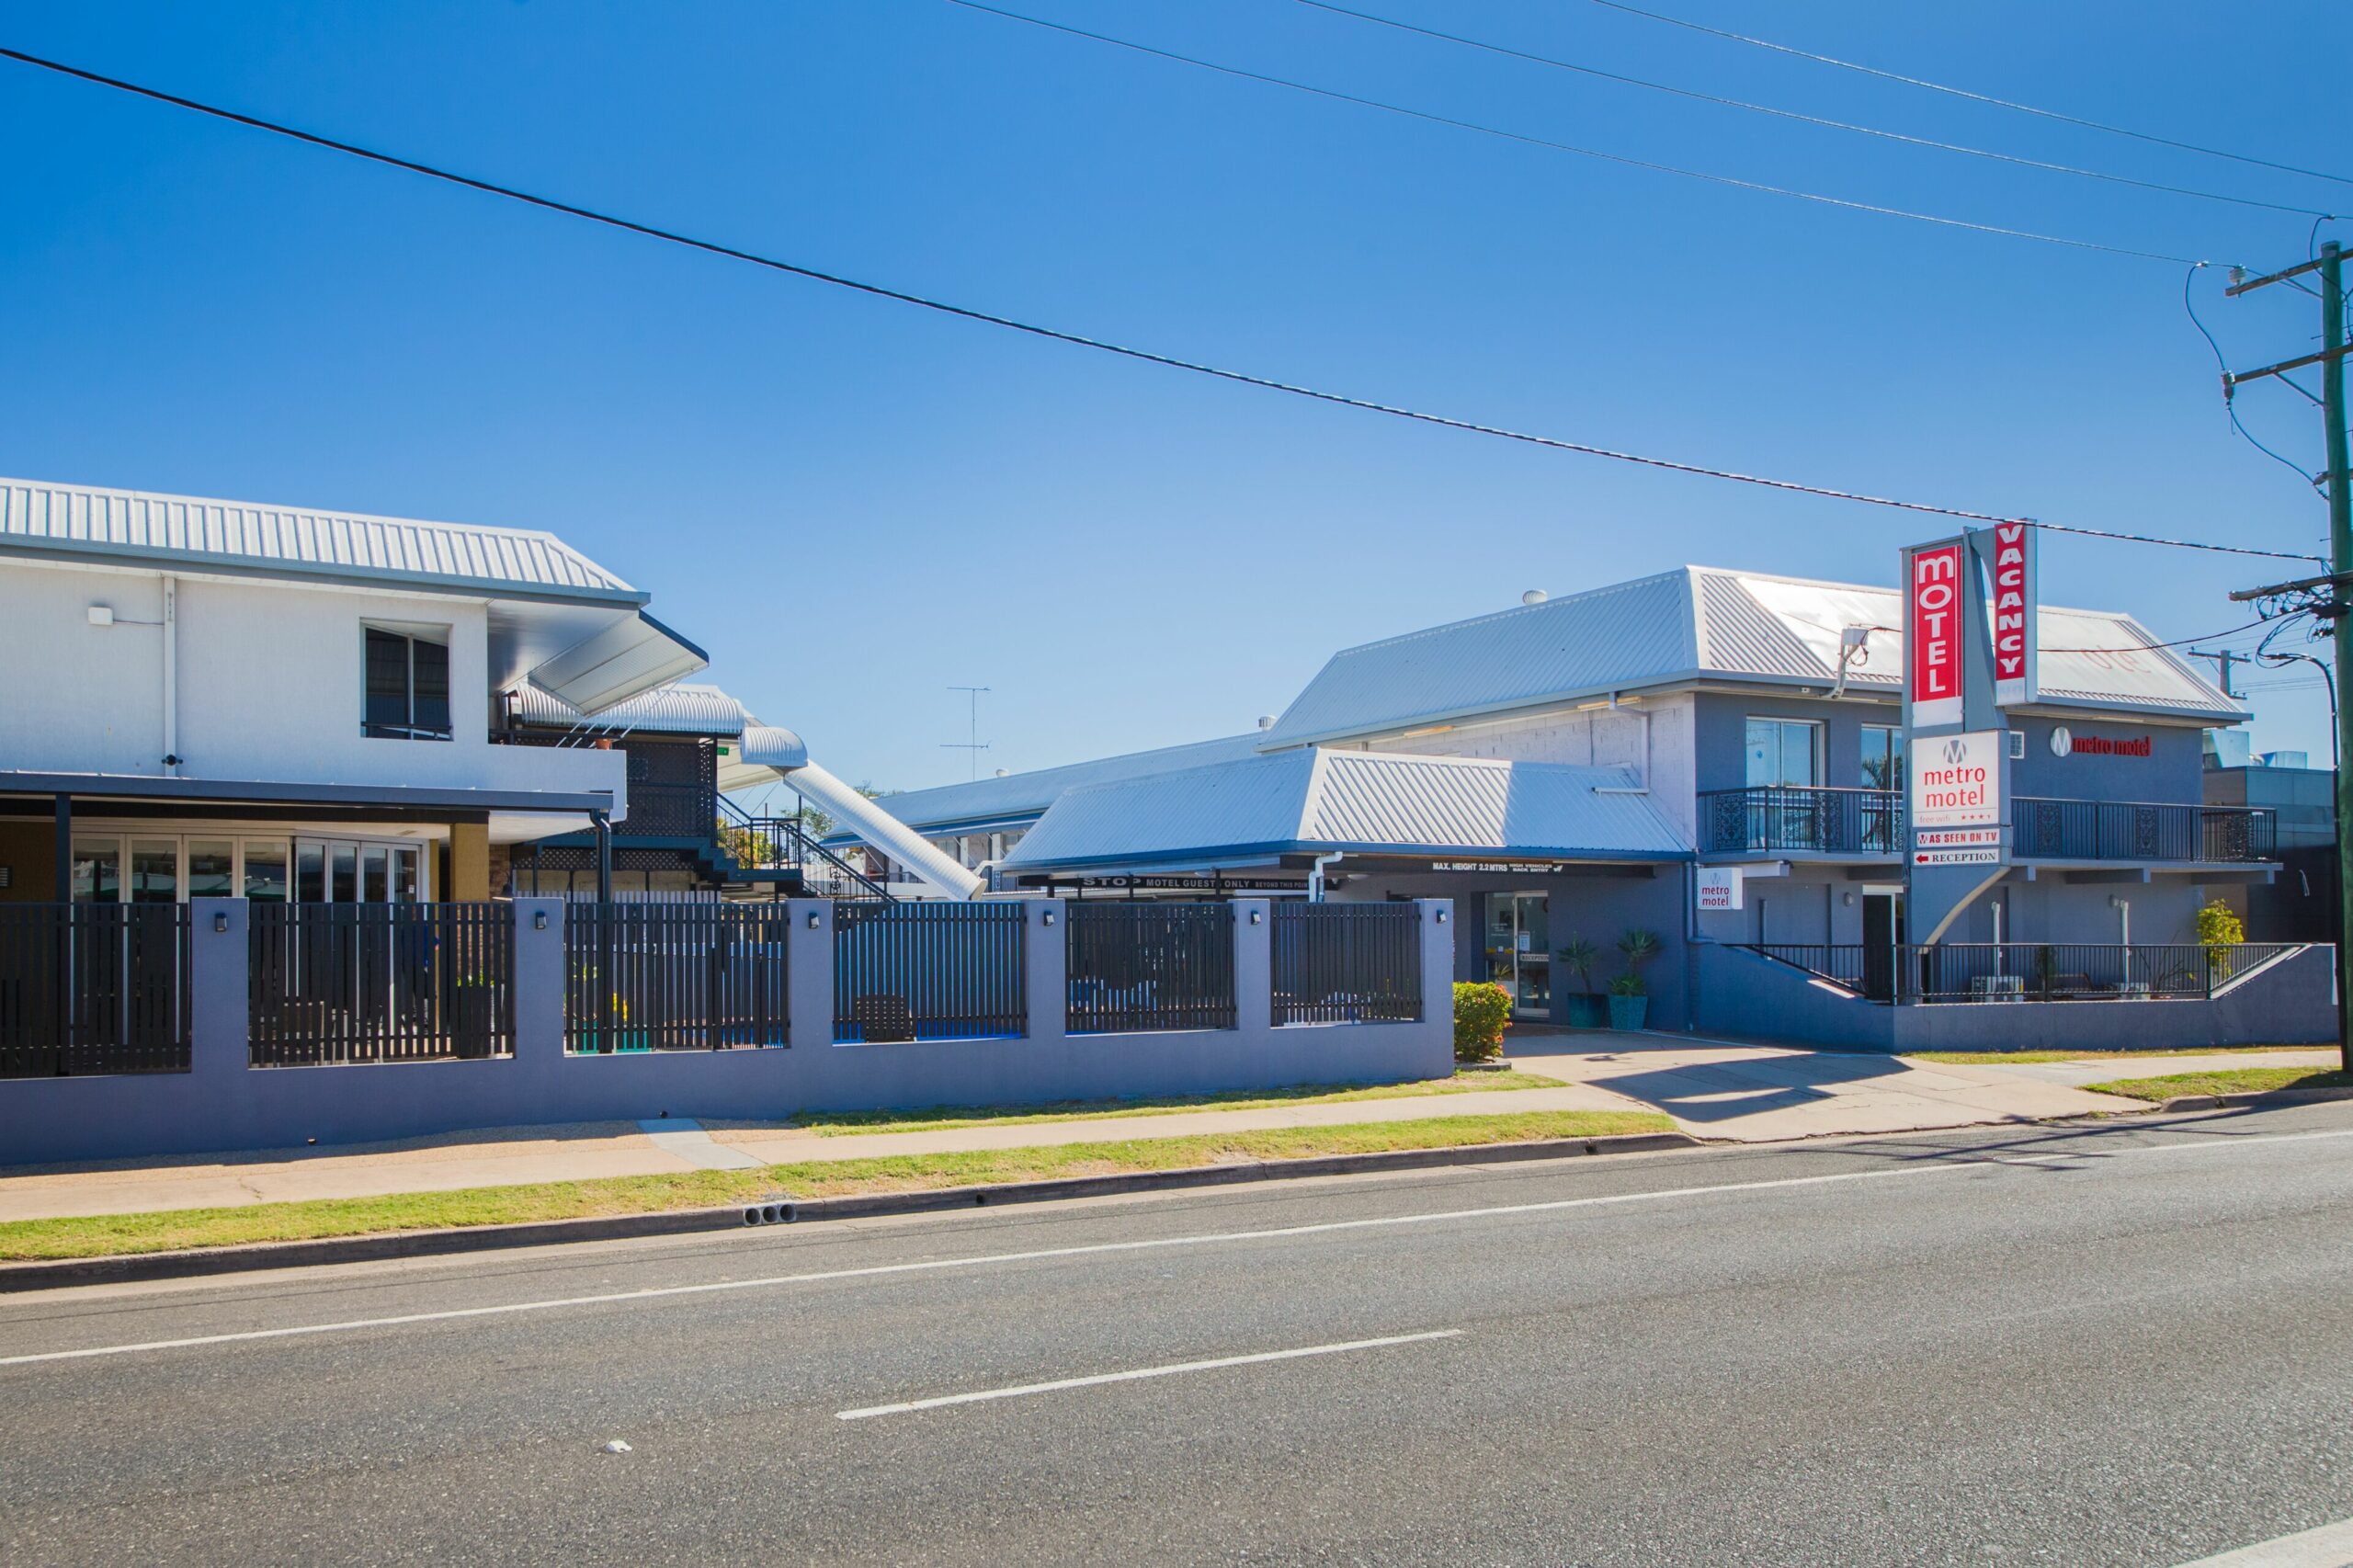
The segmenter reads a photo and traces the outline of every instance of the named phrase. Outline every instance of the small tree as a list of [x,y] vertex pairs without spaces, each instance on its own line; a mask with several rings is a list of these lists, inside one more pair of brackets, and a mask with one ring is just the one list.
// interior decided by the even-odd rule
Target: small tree
[[2197,915],[2198,939],[2205,953],[2210,984],[2229,978],[2232,972],[2232,950],[2245,941],[2244,922],[2226,903],[2217,898],[2200,908]]
[[1456,983],[1453,989],[1455,1057],[1460,1062],[1479,1062],[1495,1061],[1502,1055],[1503,1037],[1510,1023],[1511,995],[1502,985],[1491,983]]
[[1620,935],[1616,946],[1626,962],[1626,971],[1611,981],[1610,989],[1615,995],[1638,996],[1645,994],[1640,972],[1640,968],[1657,956],[1660,949],[1659,940],[1655,934],[1644,928],[1630,927]]
[[1581,936],[1572,936],[1558,950],[1558,956],[1564,967],[1574,970],[1579,978],[1581,993],[1592,994],[1591,966],[1598,956],[1598,949],[1593,941]]

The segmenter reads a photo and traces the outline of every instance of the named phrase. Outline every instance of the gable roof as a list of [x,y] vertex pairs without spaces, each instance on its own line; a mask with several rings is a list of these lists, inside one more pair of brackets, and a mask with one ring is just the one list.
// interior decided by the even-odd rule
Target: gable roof
[[631,606],[648,601],[646,595],[547,532],[0,478],[0,553],[95,563],[125,562],[308,581],[466,589],[504,597],[585,598]]
[[[1269,744],[1304,744],[1349,738],[1679,682],[1719,678],[1825,687],[1835,680],[1841,631],[1849,625],[1870,626],[1865,661],[1848,672],[1850,689],[1897,692],[1903,665],[1902,604],[1896,589],[1688,566],[1672,571],[1360,645],[1335,654],[1264,738]],[[2043,606],[2038,611],[2042,698],[2053,703],[2234,723],[2248,713],[2127,614]]]
[[1002,862],[1008,871],[1173,862],[1205,863],[1288,853],[1355,852],[1409,856],[1479,854],[1552,858],[1670,859],[1688,856],[1689,846],[1623,769],[1308,747],[1075,789],[1057,800]]
[[1253,733],[881,797],[876,803],[904,824],[929,832],[974,831],[1025,822],[1049,808],[1068,790],[1203,766],[1211,763],[1256,755],[1262,733]]

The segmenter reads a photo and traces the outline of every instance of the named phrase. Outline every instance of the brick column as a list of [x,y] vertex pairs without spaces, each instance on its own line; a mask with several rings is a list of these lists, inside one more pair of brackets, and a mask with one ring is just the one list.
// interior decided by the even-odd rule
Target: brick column
[[1423,1000],[1422,1019],[1445,1019],[1451,1040],[1452,990],[1455,962],[1454,902],[1449,899],[1420,899],[1415,901],[1420,913],[1420,947]]
[[566,902],[559,898],[516,898],[510,905],[515,924],[513,991],[515,1058],[519,1064],[551,1065],[561,1062],[564,1049],[565,927]]
[[1272,1028],[1271,960],[1272,910],[1267,899],[1233,899],[1234,972],[1237,1029],[1243,1032],[1263,1032]]
[[788,999],[790,1047],[824,1051],[833,1044],[834,1014],[833,978],[834,915],[831,899],[798,898],[787,901],[790,925],[788,938]]
[[1062,899],[1024,901],[1027,925],[1024,936],[1025,992],[1027,1014],[1026,1037],[1032,1040],[1062,1040],[1066,1035],[1068,987],[1067,983],[1067,911]]
[[197,898],[189,900],[190,944],[189,1005],[192,1074],[205,1076],[241,1074],[250,1065],[249,1013],[248,903],[243,898]]

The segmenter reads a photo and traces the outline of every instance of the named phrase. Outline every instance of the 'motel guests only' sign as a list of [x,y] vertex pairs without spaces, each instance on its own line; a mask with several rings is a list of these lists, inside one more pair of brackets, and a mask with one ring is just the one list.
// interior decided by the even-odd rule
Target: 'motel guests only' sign
[[1906,551],[1905,626],[1907,662],[1906,693],[1910,725],[1915,729],[1957,725],[1963,722],[1964,619],[1962,598],[1967,545],[1958,540]]

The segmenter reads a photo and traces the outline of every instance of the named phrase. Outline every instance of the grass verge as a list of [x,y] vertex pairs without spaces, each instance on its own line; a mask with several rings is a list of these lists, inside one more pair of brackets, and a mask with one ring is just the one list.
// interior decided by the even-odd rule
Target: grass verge
[[227,1208],[12,1221],[0,1225],[0,1259],[25,1260],[106,1256],[169,1250],[664,1211],[767,1199],[945,1188],[1042,1179],[1180,1169],[1242,1160],[1272,1160],[1673,1131],[1671,1119],[1654,1112],[1552,1111],[1453,1117],[1010,1149],[795,1163],[764,1167]]
[[1458,1071],[1451,1079],[1375,1085],[1320,1085],[1282,1089],[1108,1100],[1052,1102],[1019,1106],[805,1113],[793,1117],[793,1124],[829,1137],[871,1133],[949,1131],[970,1128],[1175,1114],[1199,1109],[1258,1109],[1290,1106],[1561,1087],[1563,1081],[1534,1074],[1508,1071]]
[[2179,1096],[2201,1096],[2290,1089],[2353,1089],[2353,1075],[2339,1071],[2296,1067],[2253,1068],[2123,1079],[2084,1085],[2093,1091],[2158,1102]]
[[2253,1045],[2249,1046],[2173,1048],[2152,1050],[2117,1050],[1982,1051],[1909,1051],[1901,1053],[1908,1059],[1932,1062],[1957,1064],[2029,1064],[2082,1061],[2088,1062],[2158,1059],[2169,1057],[2247,1054],[2314,1048],[2279,1045]]

